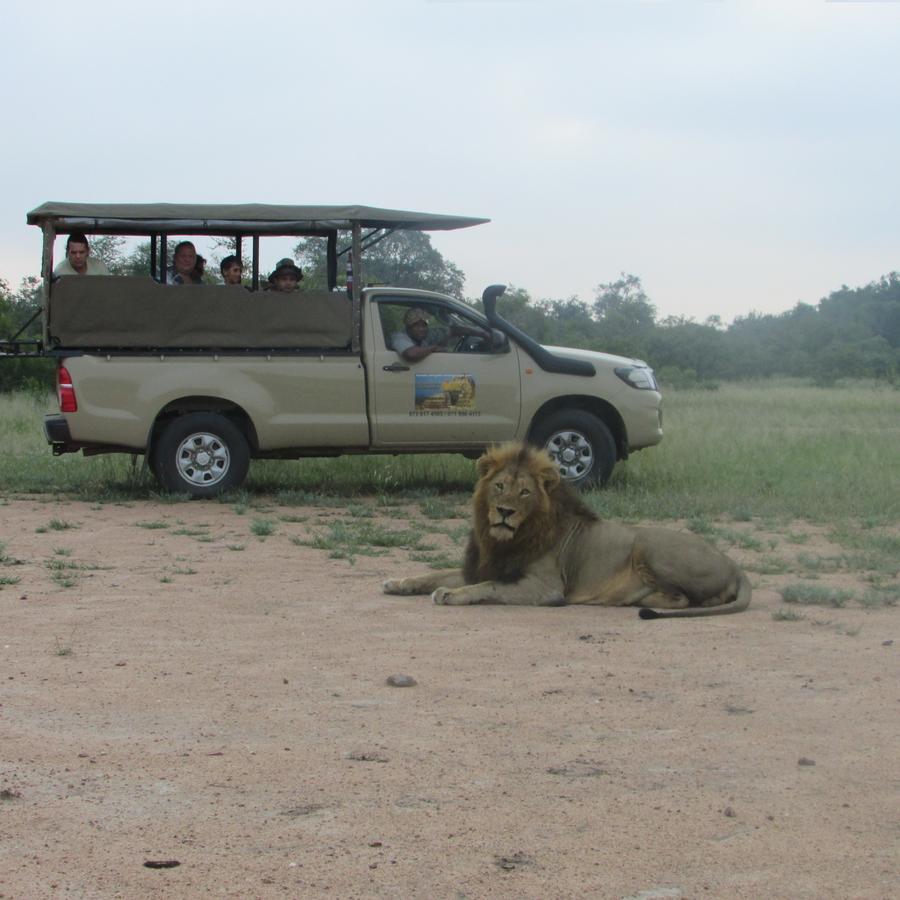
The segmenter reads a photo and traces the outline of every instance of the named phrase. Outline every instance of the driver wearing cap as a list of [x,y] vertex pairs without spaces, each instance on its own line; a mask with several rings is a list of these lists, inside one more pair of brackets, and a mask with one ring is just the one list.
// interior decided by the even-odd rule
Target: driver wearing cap
[[451,324],[449,329],[431,326],[428,315],[422,308],[414,307],[407,311],[404,317],[405,331],[395,332],[391,338],[391,347],[407,362],[417,362],[437,351],[447,351],[449,338],[470,335],[489,341],[490,335],[484,330],[456,323]]
[[435,351],[447,349],[447,333],[445,329],[432,328],[429,323],[429,318],[423,309],[415,307],[408,310],[404,317],[405,331],[400,331],[393,333],[391,341],[393,349],[408,362],[416,362],[425,358]]

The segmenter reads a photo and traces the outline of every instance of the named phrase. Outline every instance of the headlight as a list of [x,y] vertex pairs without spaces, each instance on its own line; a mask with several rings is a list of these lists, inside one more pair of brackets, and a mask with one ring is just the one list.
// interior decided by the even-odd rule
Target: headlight
[[633,366],[631,367],[621,367],[614,370],[616,375],[630,386],[637,389],[657,390],[657,383],[652,370],[648,367],[640,366]]

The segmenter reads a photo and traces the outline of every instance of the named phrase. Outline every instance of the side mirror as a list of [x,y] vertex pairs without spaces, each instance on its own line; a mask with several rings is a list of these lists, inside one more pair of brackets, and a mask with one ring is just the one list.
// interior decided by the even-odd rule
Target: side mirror
[[508,336],[503,332],[495,328],[491,328],[491,351],[494,353],[507,353],[510,349]]

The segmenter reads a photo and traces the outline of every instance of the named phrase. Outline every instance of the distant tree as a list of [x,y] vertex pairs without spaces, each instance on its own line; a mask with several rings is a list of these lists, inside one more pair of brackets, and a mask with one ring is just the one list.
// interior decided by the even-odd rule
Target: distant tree
[[598,285],[595,291],[595,298],[592,309],[599,326],[599,335],[608,350],[627,355],[645,355],[648,337],[655,325],[656,308],[645,293],[639,277],[623,272],[620,279],[614,282]]
[[90,255],[95,258],[99,259],[106,264],[111,274],[117,275],[125,274],[122,270],[124,256],[123,249],[125,242],[123,237],[115,235],[95,235],[89,237]]
[[[461,297],[465,280],[462,270],[444,257],[431,243],[428,233],[416,231],[397,231],[365,250],[362,255],[362,284],[386,284],[404,287],[416,287]],[[304,271],[304,284],[316,287],[326,287],[326,241],[320,238],[304,238],[294,247],[294,256]],[[339,258],[338,283],[344,283],[348,253]],[[341,232],[338,239],[339,251],[350,245],[350,233]]]

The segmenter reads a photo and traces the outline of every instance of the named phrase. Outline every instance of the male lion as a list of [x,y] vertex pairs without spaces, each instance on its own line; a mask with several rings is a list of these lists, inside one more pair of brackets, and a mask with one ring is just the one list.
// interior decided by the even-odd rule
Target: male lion
[[[735,563],[695,535],[656,528],[632,527],[600,520],[568,485],[561,482],[557,467],[544,451],[523,444],[508,444],[487,451],[476,464],[480,478],[473,497],[474,522],[462,569],[444,570],[417,577],[387,580],[382,587],[387,594],[431,594],[435,603],[453,605],[492,603],[527,605],[588,604],[606,606],[640,606],[642,618],[723,614],[744,610],[751,600],[750,580]],[[661,614],[648,607],[667,609]]]

